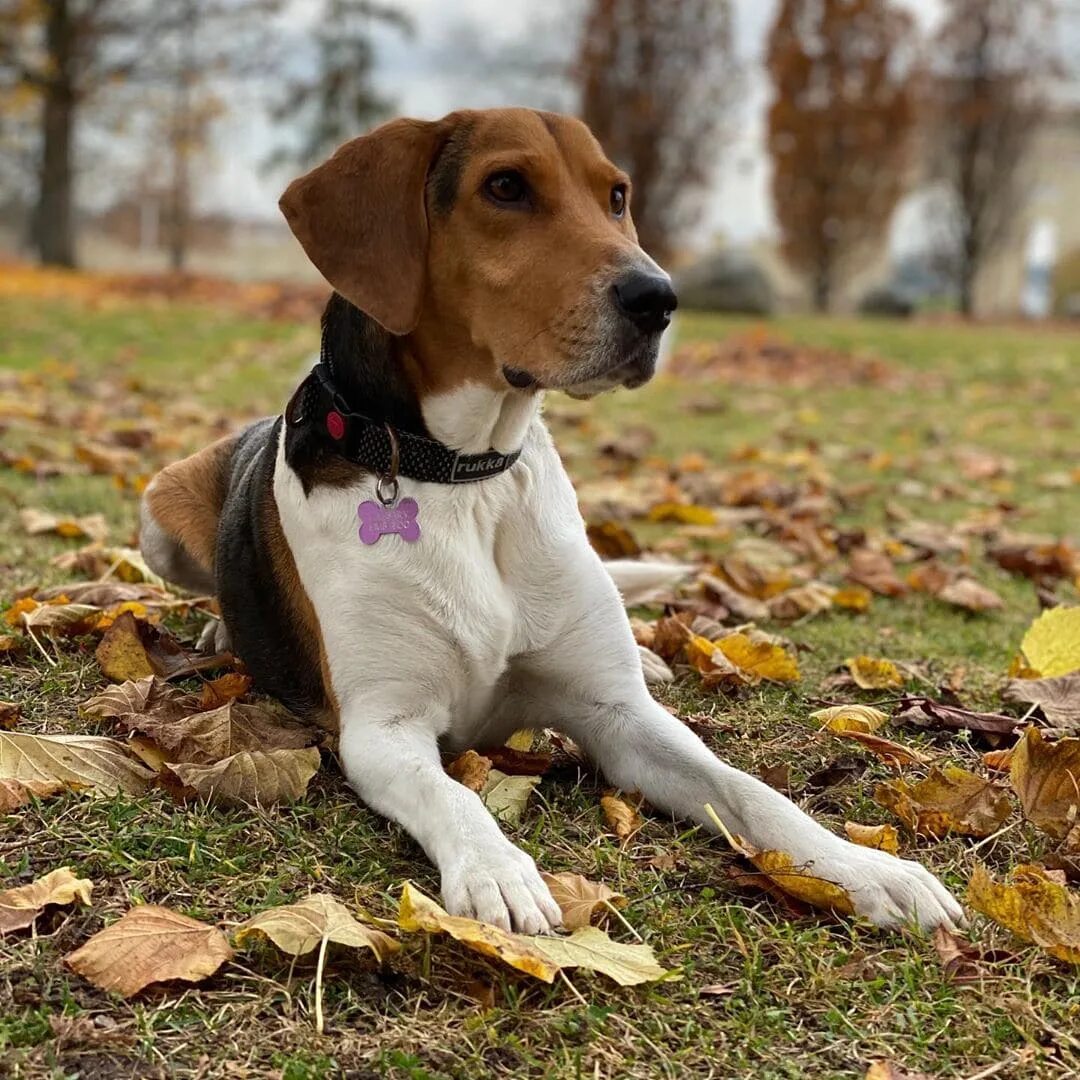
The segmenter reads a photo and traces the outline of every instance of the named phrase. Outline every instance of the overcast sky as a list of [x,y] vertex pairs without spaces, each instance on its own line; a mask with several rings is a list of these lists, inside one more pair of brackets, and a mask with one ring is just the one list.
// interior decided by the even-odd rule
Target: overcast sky
[[[471,34],[482,34],[482,54],[495,56],[533,34],[538,52],[550,54],[566,50],[558,36],[566,23],[538,21],[536,4],[515,0],[401,0],[397,4],[413,18],[417,33],[410,39],[380,32],[376,80],[380,91],[397,103],[398,113],[435,118],[455,108],[527,103],[509,79],[490,77],[489,68],[470,51]],[[734,0],[737,50],[746,72],[745,91],[729,143],[723,150],[707,215],[707,223],[700,235],[720,235],[735,243],[748,243],[771,233],[773,222],[768,196],[768,163],[764,150],[764,116],[769,91],[760,65],[766,37],[778,0]],[[261,217],[276,215],[276,201],[288,173],[265,174],[257,166],[273,143],[273,134],[259,108],[240,110],[220,127],[217,155],[200,200],[204,206],[222,207],[245,215]],[[923,28],[931,30],[941,15],[943,0],[897,0],[915,14]],[[321,8],[323,0],[295,0],[287,21],[299,36]]]

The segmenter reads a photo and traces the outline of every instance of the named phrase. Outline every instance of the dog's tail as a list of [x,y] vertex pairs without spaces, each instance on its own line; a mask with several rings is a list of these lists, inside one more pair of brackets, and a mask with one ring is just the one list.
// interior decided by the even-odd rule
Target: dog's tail
[[622,595],[624,604],[628,607],[649,602],[668,592],[691,575],[695,568],[691,566],[664,562],[626,559],[606,561],[604,565]]

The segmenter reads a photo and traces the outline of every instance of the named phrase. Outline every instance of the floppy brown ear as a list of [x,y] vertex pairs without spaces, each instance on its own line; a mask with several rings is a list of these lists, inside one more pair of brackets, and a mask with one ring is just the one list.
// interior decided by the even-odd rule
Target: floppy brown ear
[[392,121],[341,146],[329,160],[291,183],[278,204],[307,255],[335,290],[393,334],[403,335],[414,329],[419,318],[425,281],[428,234],[424,192],[428,170],[439,144],[441,124],[403,119]]

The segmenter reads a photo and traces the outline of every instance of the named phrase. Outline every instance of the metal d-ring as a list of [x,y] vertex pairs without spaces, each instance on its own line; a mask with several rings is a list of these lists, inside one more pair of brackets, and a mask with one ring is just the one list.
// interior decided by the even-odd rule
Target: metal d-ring
[[388,471],[378,477],[376,485],[376,495],[381,504],[385,507],[390,507],[397,501],[399,490],[398,473],[400,454],[398,438],[393,428],[387,422],[385,426],[390,446],[390,461]]

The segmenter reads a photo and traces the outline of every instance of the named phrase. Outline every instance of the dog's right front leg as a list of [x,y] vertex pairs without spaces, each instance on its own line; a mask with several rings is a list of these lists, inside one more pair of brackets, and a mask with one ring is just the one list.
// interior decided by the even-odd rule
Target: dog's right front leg
[[448,726],[437,705],[426,711],[393,714],[392,710],[382,709],[382,718],[375,717],[368,702],[341,710],[340,758],[347,781],[369,807],[402,825],[421,846],[440,872],[442,898],[448,911],[526,933],[545,933],[558,926],[562,917],[531,857],[511,843],[503,834],[477,794],[449,777],[442,768],[436,736]]

